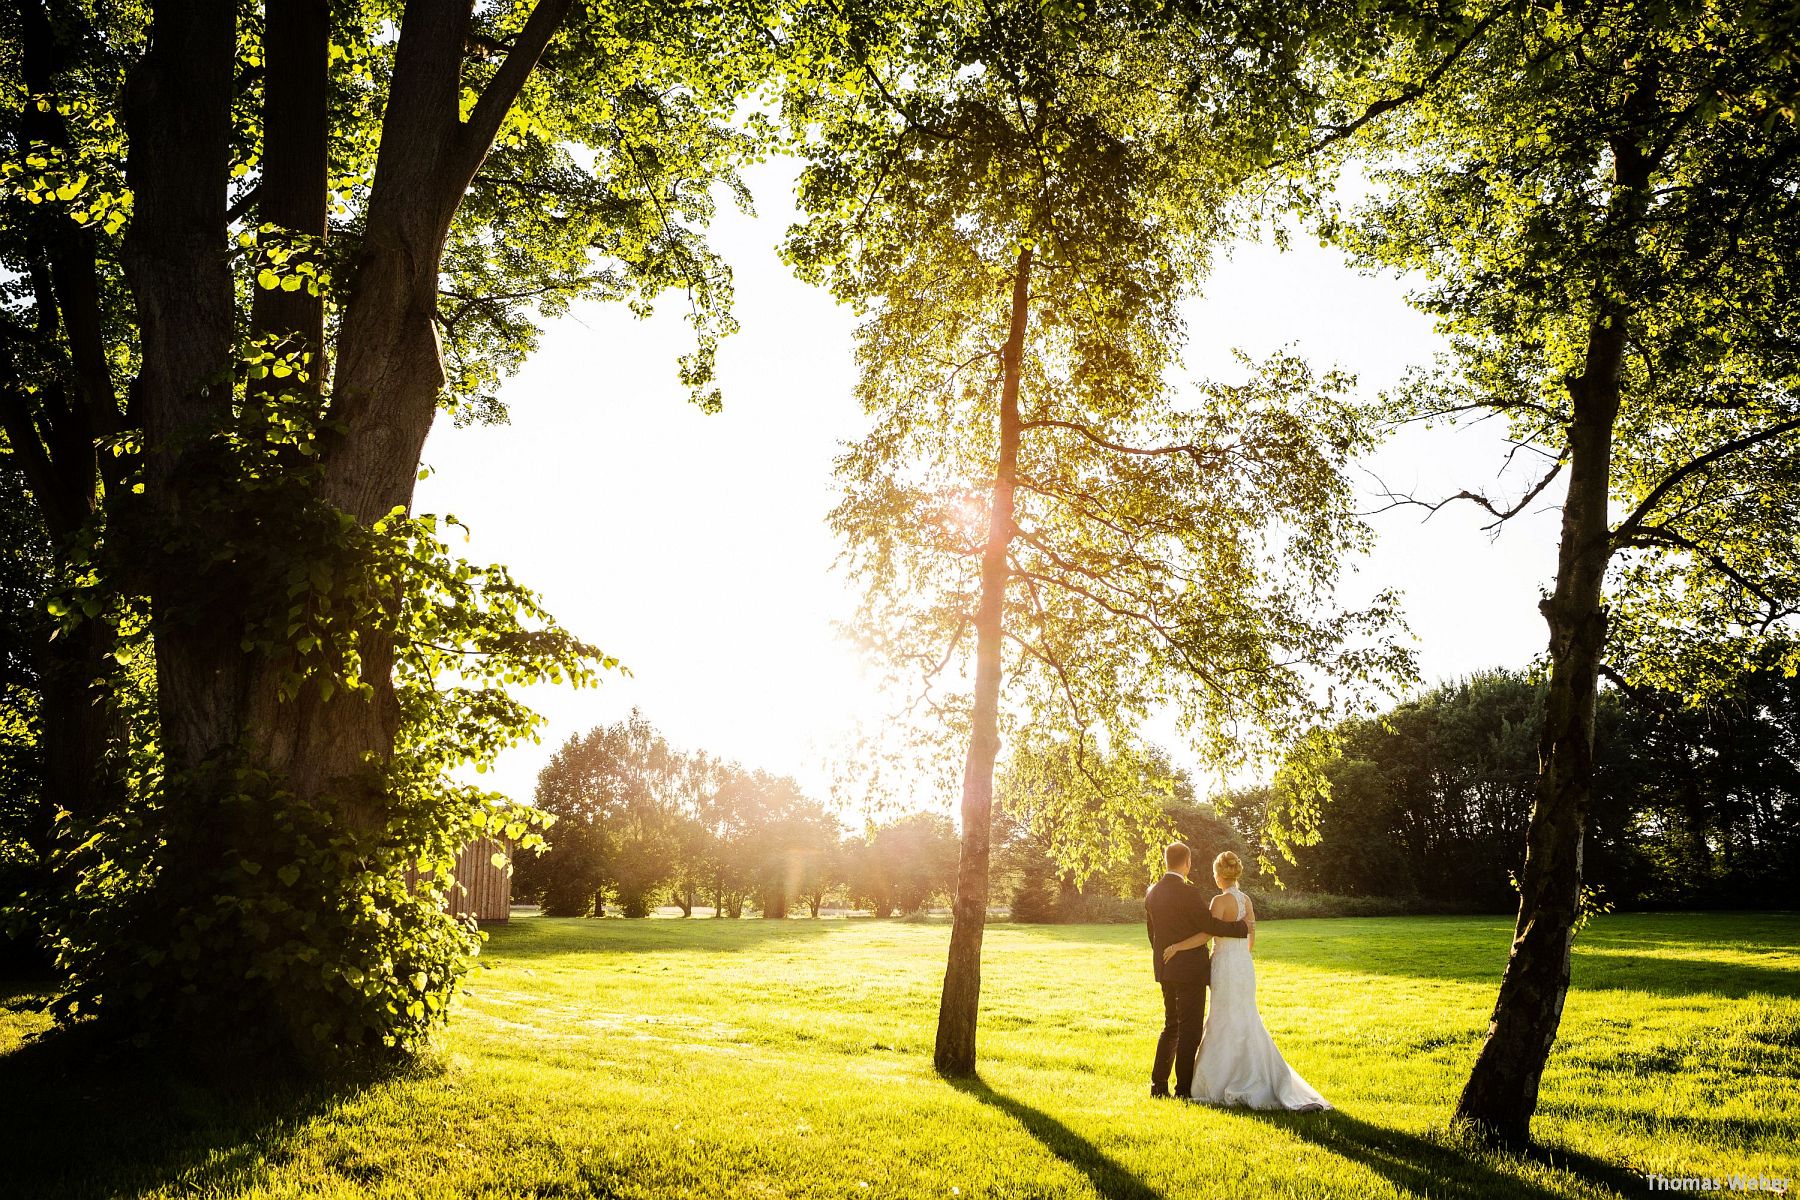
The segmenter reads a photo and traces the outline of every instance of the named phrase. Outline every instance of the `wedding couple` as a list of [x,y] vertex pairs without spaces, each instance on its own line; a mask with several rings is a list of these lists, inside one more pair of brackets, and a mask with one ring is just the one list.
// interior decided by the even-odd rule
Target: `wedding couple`
[[[1177,841],[1164,851],[1166,873],[1150,887],[1145,900],[1146,924],[1154,956],[1155,976],[1163,991],[1165,1020],[1153,1064],[1151,1095],[1254,1108],[1317,1111],[1332,1107],[1281,1057],[1257,1010],[1254,959],[1255,909],[1237,886],[1243,863],[1229,850],[1215,858],[1212,869],[1220,893],[1209,902],[1203,890],[1188,881],[1192,855],[1188,846]],[[1212,990],[1212,1013],[1207,1014],[1207,988]],[[1170,1091],[1170,1069],[1174,1071],[1174,1093]],[[1206,943],[1217,939],[1210,955]]]

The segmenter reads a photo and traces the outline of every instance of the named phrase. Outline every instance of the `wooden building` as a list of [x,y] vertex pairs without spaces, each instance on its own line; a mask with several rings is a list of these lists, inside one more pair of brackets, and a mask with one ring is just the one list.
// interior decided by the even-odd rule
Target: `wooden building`
[[[509,920],[511,900],[511,848],[501,839],[485,838],[468,844],[457,856],[453,882],[448,891],[448,908],[455,915],[472,915],[480,922],[505,922]],[[495,866],[493,860],[496,853],[504,856],[503,866]],[[416,884],[416,875],[409,870],[409,876]]]

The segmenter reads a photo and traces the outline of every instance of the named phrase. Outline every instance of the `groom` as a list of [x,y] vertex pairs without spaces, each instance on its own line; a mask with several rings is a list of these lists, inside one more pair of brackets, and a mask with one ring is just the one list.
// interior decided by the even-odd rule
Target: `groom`
[[1202,932],[1219,937],[1247,938],[1249,927],[1245,921],[1224,922],[1212,917],[1208,895],[1187,880],[1193,858],[1188,846],[1176,841],[1164,851],[1166,873],[1149,888],[1145,902],[1146,926],[1153,952],[1155,976],[1162,989],[1166,1019],[1156,1049],[1151,1088],[1152,1098],[1169,1098],[1169,1069],[1174,1065],[1175,1097],[1190,1097],[1205,1018],[1206,994],[1210,976],[1210,956],[1204,949],[1181,953],[1165,964],[1163,954],[1164,948]]

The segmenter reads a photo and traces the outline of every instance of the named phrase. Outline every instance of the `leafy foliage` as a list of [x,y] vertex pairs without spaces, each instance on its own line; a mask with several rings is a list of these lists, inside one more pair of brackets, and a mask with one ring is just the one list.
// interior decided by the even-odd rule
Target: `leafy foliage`
[[560,821],[550,849],[541,859],[520,864],[519,893],[536,897],[550,916],[603,916],[610,900],[628,917],[643,917],[670,895],[690,916],[697,898],[710,894],[716,915],[740,916],[752,897],[765,917],[785,917],[790,903],[804,897],[815,917],[824,897],[838,883],[840,824],[821,804],[806,797],[795,781],[672,747],[636,709],[627,719],[569,739],[540,774],[536,803]]
[[[1204,884],[1208,865],[1218,853],[1229,849],[1248,859],[1244,837],[1208,803],[1197,801],[1190,774],[1172,764],[1165,752],[1153,747],[1139,755],[1117,755],[1100,764],[1094,779],[1073,764],[1065,748],[1057,748],[1044,763],[1015,753],[1002,780],[998,804],[999,875],[1010,892],[1012,920],[1028,922],[1076,922],[1096,920],[1141,920],[1145,887],[1164,871],[1162,856],[1166,844],[1179,839],[1192,850],[1195,878]],[[1141,797],[1139,805],[1123,810],[1111,797],[1123,794]]]
[[[1650,5],[1618,0],[1573,8],[1500,8],[1459,57],[1415,45],[1349,94],[1368,102],[1444,65],[1431,87],[1360,131],[1378,186],[1349,220],[1327,227],[1366,262],[1420,271],[1429,282],[1415,298],[1450,338],[1451,356],[1439,372],[1418,375],[1399,398],[1399,417],[1445,421],[1474,410],[1500,413],[1548,476],[1529,485],[1534,496],[1569,464],[1570,383],[1583,375],[1596,313],[1615,312],[1627,339],[1608,481],[1615,509],[1608,656],[1637,682],[1702,698],[1791,624],[1797,601],[1794,488],[1800,450],[1800,362],[1781,333],[1795,322],[1800,137],[1792,63],[1793,11],[1757,3],[1729,14],[1711,3]],[[1621,194],[1614,177],[1626,159],[1645,181]],[[1502,516],[1521,510],[1505,499],[1474,497]]]
[[869,908],[877,917],[914,913],[950,897],[955,887],[958,849],[956,833],[949,819],[939,814],[918,811],[866,828],[862,838],[847,843],[846,891],[852,902]]
[[[1315,686],[1321,674],[1357,686],[1407,669],[1408,657],[1386,638],[1395,617],[1391,595],[1357,611],[1336,610],[1327,597],[1348,556],[1367,542],[1342,470],[1373,438],[1341,375],[1316,376],[1292,355],[1249,365],[1246,383],[1207,383],[1190,399],[1164,384],[1183,338],[1176,306],[1202,270],[1237,166],[1178,99],[1198,69],[1101,22],[1065,46],[1031,6],[1002,6],[929,22],[915,58],[872,64],[863,89],[801,103],[797,113],[818,126],[799,191],[808,218],[791,232],[785,250],[799,270],[868,314],[858,334],[859,390],[872,430],[839,460],[846,496],[832,516],[866,598],[858,625],[916,703],[921,735],[934,741],[964,731],[983,545],[993,521],[1009,522],[1003,624],[1007,731],[1069,745],[1078,764],[1111,748],[1127,753],[1151,710],[1173,707],[1211,761],[1240,764],[1282,744],[1343,698]],[[1003,440],[997,375],[1011,315],[1005,297],[1029,248],[1029,312],[1021,358],[1018,457],[1010,517],[995,516],[988,497]]]
[[[1277,789],[1264,786],[1231,791],[1220,798],[1220,808],[1256,842],[1264,869],[1292,889],[1352,896],[1413,898],[1506,911],[1516,904],[1513,880],[1536,791],[1544,695],[1541,673],[1491,671],[1433,689],[1374,718],[1340,724],[1323,775],[1328,785],[1305,841],[1270,834],[1285,819]],[[1797,719],[1793,681],[1781,672],[1779,648],[1762,664],[1742,669],[1715,702],[1696,712],[1676,693],[1613,690],[1603,694],[1598,723],[1596,784],[1586,839],[1584,875],[1608,901],[1630,907],[1780,905],[1800,844],[1794,834],[1800,763],[1792,733]]]
[[[108,631],[105,671],[121,712],[120,764],[86,763],[109,787],[63,811],[59,871],[81,889],[38,888],[59,906],[65,1016],[102,1012],[142,1032],[202,1023],[290,1044],[312,1058],[414,1044],[441,1016],[477,940],[439,910],[454,850],[483,834],[532,845],[538,813],[456,779],[535,729],[536,719],[507,689],[535,682],[590,682],[613,661],[561,630],[504,569],[461,562],[442,540],[455,522],[410,513],[415,452],[436,407],[468,421],[503,417],[494,389],[534,349],[540,324],[579,300],[624,300],[641,314],[668,288],[686,291],[697,342],[680,373],[702,407],[717,407],[712,350],[730,325],[730,274],[700,237],[720,186],[746,204],[735,167],[758,153],[767,123],[735,110],[771,60],[759,4],[482,4],[431,66],[432,17],[387,3],[333,3],[310,94],[326,147],[313,159],[264,120],[279,95],[273,7],[40,4],[32,0],[5,13],[0,134],[0,412],[59,553],[36,587],[66,631]],[[269,297],[315,298],[326,344],[254,332]],[[320,183],[329,216],[305,233],[260,216]],[[403,483],[363,506],[330,480],[346,456],[356,483],[378,474]],[[409,174],[407,154],[448,132],[456,162]],[[396,287],[418,293],[402,306],[411,341],[370,315]],[[388,251],[398,213],[427,220],[410,234],[400,279]],[[451,85],[420,106],[419,70],[441,70]],[[176,233],[168,223],[190,196],[208,210]],[[386,361],[372,400],[346,381]],[[190,137],[158,140],[161,130],[206,109]]]
[[[376,807],[362,821],[345,821],[340,795],[298,795],[248,747],[187,770],[166,773],[150,748],[127,807],[89,820],[68,813],[71,864],[84,882],[60,942],[59,963],[67,981],[58,1009],[68,1015],[100,1013],[135,1028],[215,1022],[228,1029],[242,1013],[274,1011],[294,1048],[321,1061],[358,1049],[411,1048],[441,1017],[480,940],[472,924],[445,911],[456,852],[474,838],[503,836],[527,850],[540,843],[545,814],[455,779],[459,768],[485,769],[500,751],[533,734],[541,719],[507,693],[510,686],[555,680],[586,686],[616,662],[555,626],[534,596],[498,567],[477,568],[449,553],[437,518],[396,513],[366,529],[312,497],[304,482],[314,433],[291,416],[291,393],[253,393],[214,445],[235,464],[227,478],[249,481],[256,502],[240,506],[241,489],[226,490],[204,523],[213,572],[190,581],[197,604],[221,586],[263,596],[253,607],[272,615],[244,632],[244,650],[282,664],[285,699],[326,707],[367,696],[369,661],[386,662],[395,685],[395,753],[387,762],[367,762],[359,782]],[[69,621],[90,620],[80,592],[65,602]],[[134,650],[147,665],[148,651],[140,621]],[[193,618],[177,607],[161,614],[166,622]]]

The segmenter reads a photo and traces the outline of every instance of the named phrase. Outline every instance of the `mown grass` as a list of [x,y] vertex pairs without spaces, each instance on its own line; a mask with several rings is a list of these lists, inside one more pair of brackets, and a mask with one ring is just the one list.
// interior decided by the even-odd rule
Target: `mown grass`
[[946,1083],[930,1070],[930,1048],[946,926],[872,921],[519,921],[495,932],[481,972],[430,1060],[399,1076],[303,1088],[243,1078],[201,1083],[188,1073],[89,1060],[62,1039],[18,1045],[41,1021],[15,994],[0,1010],[0,1134],[13,1148],[0,1172],[0,1195],[643,1197],[1449,1197],[1578,1197],[1644,1193],[1643,1176],[1800,1176],[1800,916],[1786,914],[1601,917],[1580,940],[1572,992],[1535,1127],[1547,1153],[1516,1159],[1477,1151],[1441,1131],[1484,1026],[1510,927],[1494,917],[1282,921],[1264,925],[1258,947],[1263,1015],[1288,1058],[1339,1107],[1326,1115],[1260,1115],[1150,1102],[1146,1069],[1159,1007],[1140,930],[1125,926],[995,927],[988,934],[979,1083]]

